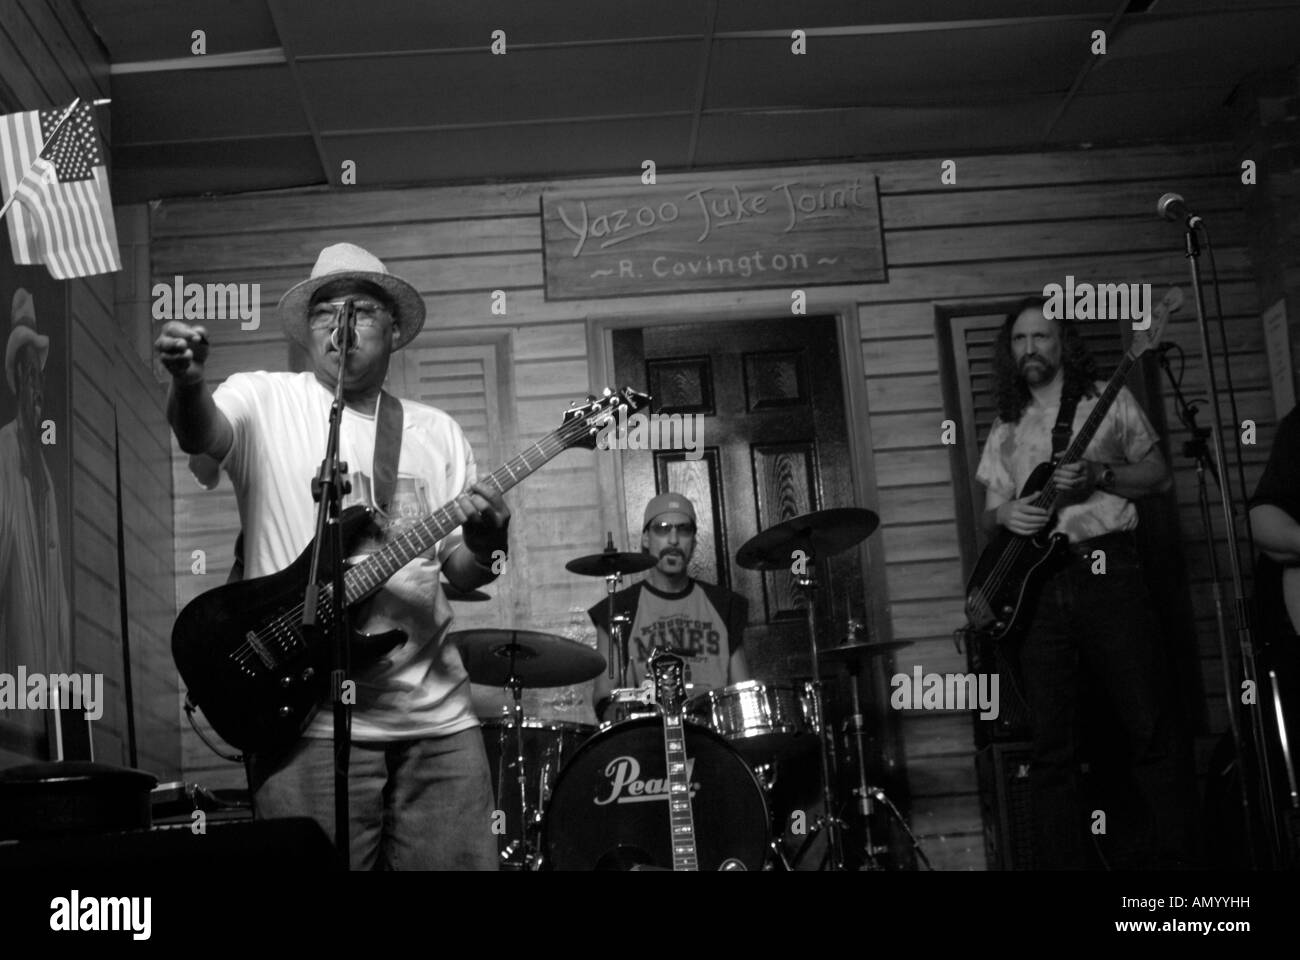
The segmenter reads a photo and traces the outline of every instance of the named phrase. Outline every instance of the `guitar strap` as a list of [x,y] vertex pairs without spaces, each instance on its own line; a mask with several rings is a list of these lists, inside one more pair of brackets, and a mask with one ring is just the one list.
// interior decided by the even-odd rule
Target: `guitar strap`
[[401,402],[386,391],[381,390],[376,425],[376,437],[373,463],[372,496],[374,505],[387,514],[395,490],[403,427],[403,411]]
[[1073,433],[1073,421],[1078,402],[1078,395],[1073,397],[1063,398],[1060,404],[1057,420],[1052,429],[1052,463],[1057,463],[1067,448]]
[[[403,427],[403,410],[401,401],[381,389],[376,418],[376,436],[372,469],[372,503],[386,514],[390,506],[395,490]],[[235,543],[235,560],[227,583],[243,580],[244,565],[243,548],[244,542],[242,529]]]

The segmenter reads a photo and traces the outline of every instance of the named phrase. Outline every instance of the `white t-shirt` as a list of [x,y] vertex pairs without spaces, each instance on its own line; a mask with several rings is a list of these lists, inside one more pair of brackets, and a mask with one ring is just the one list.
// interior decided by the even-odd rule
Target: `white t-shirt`
[[[976,475],[978,482],[1008,500],[1016,499],[1035,466],[1051,459],[1052,445],[1051,433],[1059,412],[1059,402],[1043,409],[1028,404],[1017,423],[1011,425],[998,418],[988,436]],[[1128,388],[1121,387],[1084,453],[1084,459],[1112,464],[1137,463],[1158,443],[1154,429]],[[1105,491],[1095,491],[1086,501],[1063,507],[1057,514],[1058,521],[1052,531],[1066,534],[1070,542],[1078,542],[1106,534],[1135,528],[1139,519],[1133,502]],[[1076,406],[1072,437],[1076,435],[1100,400],[1099,396],[1081,398]],[[1106,383],[1096,383],[1098,395],[1105,389]]]
[[[214,400],[235,431],[231,449],[222,464],[235,488],[244,534],[245,580],[286,569],[313,540],[316,508],[310,489],[326,448],[328,411],[334,396],[311,374],[257,372],[234,374],[214,391]],[[380,741],[452,734],[478,724],[471,707],[469,679],[455,645],[443,642],[454,615],[440,585],[441,564],[460,542],[459,530],[398,571],[361,609],[355,625],[369,633],[401,628],[408,638],[379,662],[356,674],[357,701],[353,711],[352,736],[357,741]],[[403,428],[397,482],[384,533],[389,539],[459,495],[477,477],[473,453],[459,425],[446,412],[403,399]],[[339,452],[350,471],[351,489],[344,504],[369,503],[377,419],[344,408]],[[213,488],[219,478],[211,468],[212,458],[191,458],[191,468],[204,487]],[[322,738],[332,737],[332,711],[321,709],[304,735]]]

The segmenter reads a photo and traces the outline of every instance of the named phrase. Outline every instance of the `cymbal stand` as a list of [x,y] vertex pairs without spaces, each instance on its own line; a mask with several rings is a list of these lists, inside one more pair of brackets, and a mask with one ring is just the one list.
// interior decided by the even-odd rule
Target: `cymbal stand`
[[621,689],[627,686],[628,658],[628,629],[630,625],[630,618],[623,614],[616,614],[614,597],[622,578],[622,573],[612,572],[605,576],[607,587],[607,609],[612,653],[609,663],[609,680]]
[[828,726],[825,722],[819,662],[817,615],[815,601],[817,560],[810,542],[802,551],[806,558],[794,576],[796,585],[805,595],[810,647],[812,680],[807,686],[812,702],[813,724],[817,735],[822,779],[824,813],[810,833],[814,834],[823,824],[827,830],[830,870],[841,872],[844,868],[842,837],[842,822],[839,818],[829,756],[831,746]]
[[502,854],[503,861],[509,862],[515,849],[519,851],[518,865],[526,870],[531,866],[537,852],[531,835],[526,785],[527,781],[525,763],[523,733],[522,682],[515,672],[518,645],[511,642],[509,675],[506,686],[511,690],[513,701],[512,715],[515,730],[516,764],[516,781],[519,794],[520,820],[520,837],[513,841]]
[[845,731],[852,737],[857,770],[857,784],[853,791],[856,797],[863,827],[863,870],[884,870],[877,855],[888,851],[888,845],[876,846],[872,834],[871,818],[874,813],[874,799],[884,798],[884,789],[867,784],[866,757],[862,742],[866,732],[860,701],[858,680],[861,667],[859,662],[849,661],[846,665],[850,675],[852,714]]

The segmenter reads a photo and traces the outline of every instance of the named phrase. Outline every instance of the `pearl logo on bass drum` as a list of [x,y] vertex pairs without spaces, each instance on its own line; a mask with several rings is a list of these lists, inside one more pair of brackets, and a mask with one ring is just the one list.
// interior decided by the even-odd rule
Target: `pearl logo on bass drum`
[[[616,758],[605,767],[604,774],[609,781],[609,794],[602,799],[598,797],[592,801],[598,806],[604,806],[614,802],[619,804],[661,800],[665,801],[669,798],[668,777],[641,780],[641,764],[635,757],[624,755]],[[694,757],[686,760],[686,776],[692,778],[695,762]],[[700,783],[690,779],[690,793],[692,800],[700,789]]]

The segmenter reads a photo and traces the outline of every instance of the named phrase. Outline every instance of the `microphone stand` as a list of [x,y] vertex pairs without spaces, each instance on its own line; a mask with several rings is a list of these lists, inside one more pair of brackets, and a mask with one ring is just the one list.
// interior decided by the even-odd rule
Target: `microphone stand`
[[[1199,218],[1188,217],[1185,223],[1185,256],[1189,264],[1203,359],[1205,363],[1213,414],[1210,431],[1214,446],[1214,457],[1211,462],[1219,489],[1228,543],[1228,556],[1234,591],[1234,616],[1241,656],[1243,677],[1259,695],[1255,664],[1255,644],[1245,591],[1231,489],[1226,472],[1226,456],[1222,436],[1222,418],[1220,397],[1210,344],[1199,268],[1200,246],[1197,234]],[[1256,773],[1261,791],[1260,802],[1264,812],[1275,862],[1280,855],[1281,837],[1268,762],[1261,709],[1251,710],[1251,725],[1255,750]],[[1235,709],[1236,699],[1230,690],[1229,709]],[[1245,765],[1245,756],[1239,753],[1237,759]],[[1230,358],[1225,355],[1223,359],[1226,369]],[[1249,530],[1249,516],[1247,512],[1246,521]]]
[[355,325],[354,300],[349,296],[339,310],[336,334],[340,334],[338,371],[334,396],[329,415],[329,428],[326,452],[312,486],[312,498],[319,504],[303,610],[302,624],[305,631],[318,630],[317,615],[321,590],[318,581],[322,561],[331,566],[331,580],[322,613],[332,633],[331,690],[333,701],[334,792],[336,854],[344,870],[350,869],[348,778],[350,755],[350,705],[343,699],[343,683],[350,669],[350,620],[347,609],[342,528],[340,521],[343,497],[350,492],[347,464],[339,459],[341,421],[344,408],[343,384]]
[[[1196,465],[1199,512],[1210,566],[1225,697],[1229,705],[1228,716],[1235,755],[1244,768],[1245,749],[1237,711],[1230,707],[1236,700],[1238,688],[1234,681],[1224,600],[1217,551],[1214,547],[1212,517],[1206,479],[1207,469],[1218,485],[1218,468],[1206,444],[1212,430],[1197,425],[1198,406],[1187,401],[1173,372],[1167,352],[1161,351],[1159,361],[1171,386],[1179,418],[1193,438],[1183,444],[1183,455],[1192,458]],[[1252,834],[1250,795],[1246,777],[1243,772],[1238,778],[1241,809],[1245,838]],[[1249,844],[1252,867],[1258,868],[1255,844]],[[1224,489],[1219,486],[1221,498]]]

